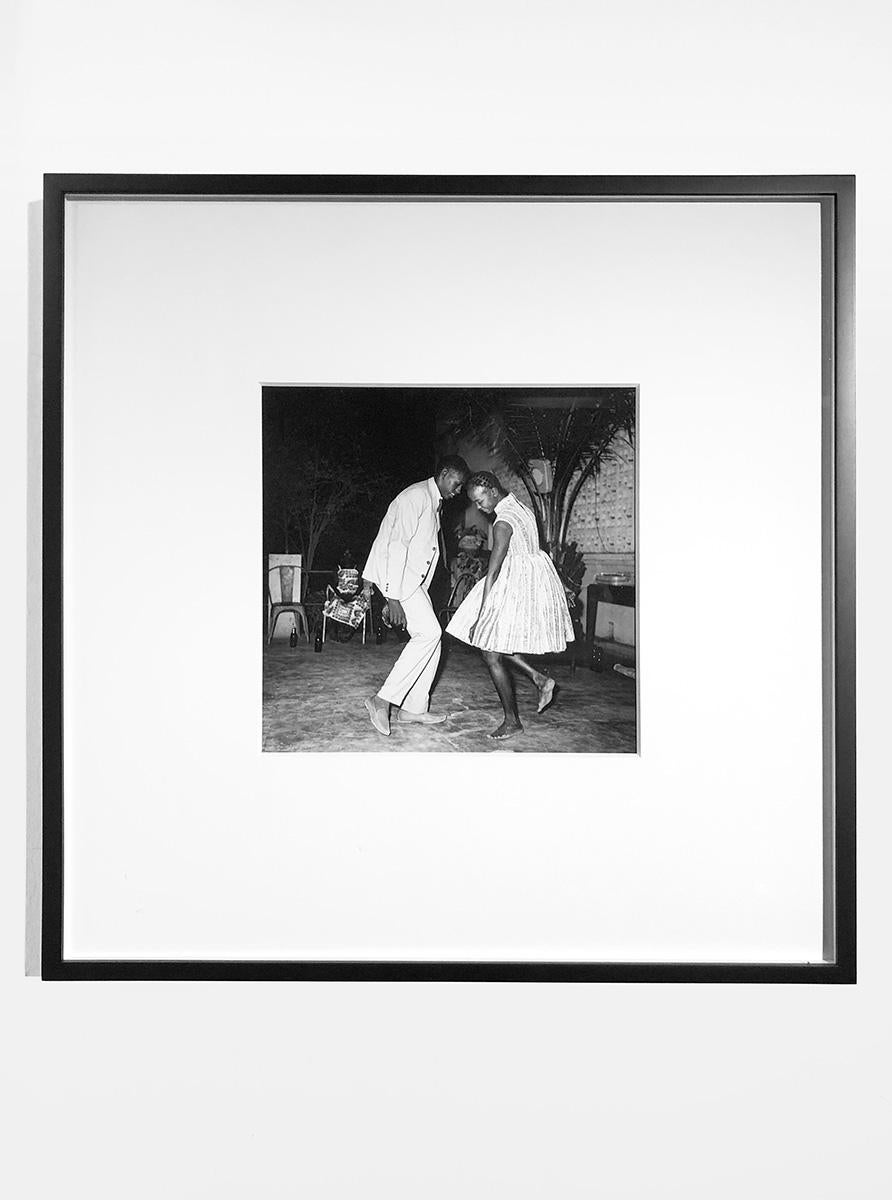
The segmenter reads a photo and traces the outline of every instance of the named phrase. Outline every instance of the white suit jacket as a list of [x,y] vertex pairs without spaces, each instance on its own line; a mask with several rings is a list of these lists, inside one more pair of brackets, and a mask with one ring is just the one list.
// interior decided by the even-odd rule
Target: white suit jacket
[[434,479],[430,478],[407,487],[392,501],[383,519],[363,570],[363,578],[376,584],[385,596],[402,602],[431,579],[439,558],[438,534],[440,526],[439,511],[441,496]]

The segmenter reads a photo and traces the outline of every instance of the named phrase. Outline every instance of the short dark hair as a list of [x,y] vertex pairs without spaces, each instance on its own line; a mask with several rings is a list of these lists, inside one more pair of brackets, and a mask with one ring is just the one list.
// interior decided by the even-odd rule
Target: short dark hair
[[453,471],[467,478],[470,473],[468,465],[462,457],[457,455],[446,455],[439,458],[436,463],[435,478],[439,478],[443,471]]
[[478,487],[482,487],[488,490],[500,491],[505,491],[499,479],[494,473],[487,471],[477,471],[468,480],[465,486],[467,494],[473,488]]

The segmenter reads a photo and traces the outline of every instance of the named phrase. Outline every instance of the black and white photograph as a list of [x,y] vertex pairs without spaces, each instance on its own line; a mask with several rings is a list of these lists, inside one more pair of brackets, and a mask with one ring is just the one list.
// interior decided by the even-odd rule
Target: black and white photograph
[[263,389],[263,750],[272,752],[307,751],[634,753],[637,747],[635,386],[474,388],[269,386]]

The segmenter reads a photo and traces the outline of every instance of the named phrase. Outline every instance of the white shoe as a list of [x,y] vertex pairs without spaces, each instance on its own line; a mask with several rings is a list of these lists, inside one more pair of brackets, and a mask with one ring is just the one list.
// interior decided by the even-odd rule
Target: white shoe
[[447,720],[448,714],[438,714],[429,712],[421,713],[411,713],[399,708],[397,718],[400,722],[411,723],[417,723],[429,725],[442,723]]
[[372,724],[376,731],[385,736],[389,736],[391,732],[389,719],[387,715],[381,713],[371,697],[364,700],[364,704],[369,714]]

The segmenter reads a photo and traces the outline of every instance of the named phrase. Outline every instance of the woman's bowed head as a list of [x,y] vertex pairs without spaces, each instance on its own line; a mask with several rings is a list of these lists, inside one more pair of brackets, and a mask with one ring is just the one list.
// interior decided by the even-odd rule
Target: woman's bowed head
[[480,471],[471,476],[466,486],[466,494],[479,511],[487,515],[492,515],[498,503],[509,494],[502,486],[496,475],[490,472]]
[[553,700],[556,682],[535,668],[521,655],[561,652],[574,637],[563,585],[549,556],[540,548],[537,523],[532,513],[502,486],[498,478],[488,471],[472,474],[466,486],[467,496],[483,514],[494,515],[493,548],[485,578],[479,581],[461,604],[446,629],[452,635],[481,650],[502,705],[504,720],[489,736],[500,741],[524,732],[518,713],[510,664],[534,683],[538,693],[537,713],[541,713]]

